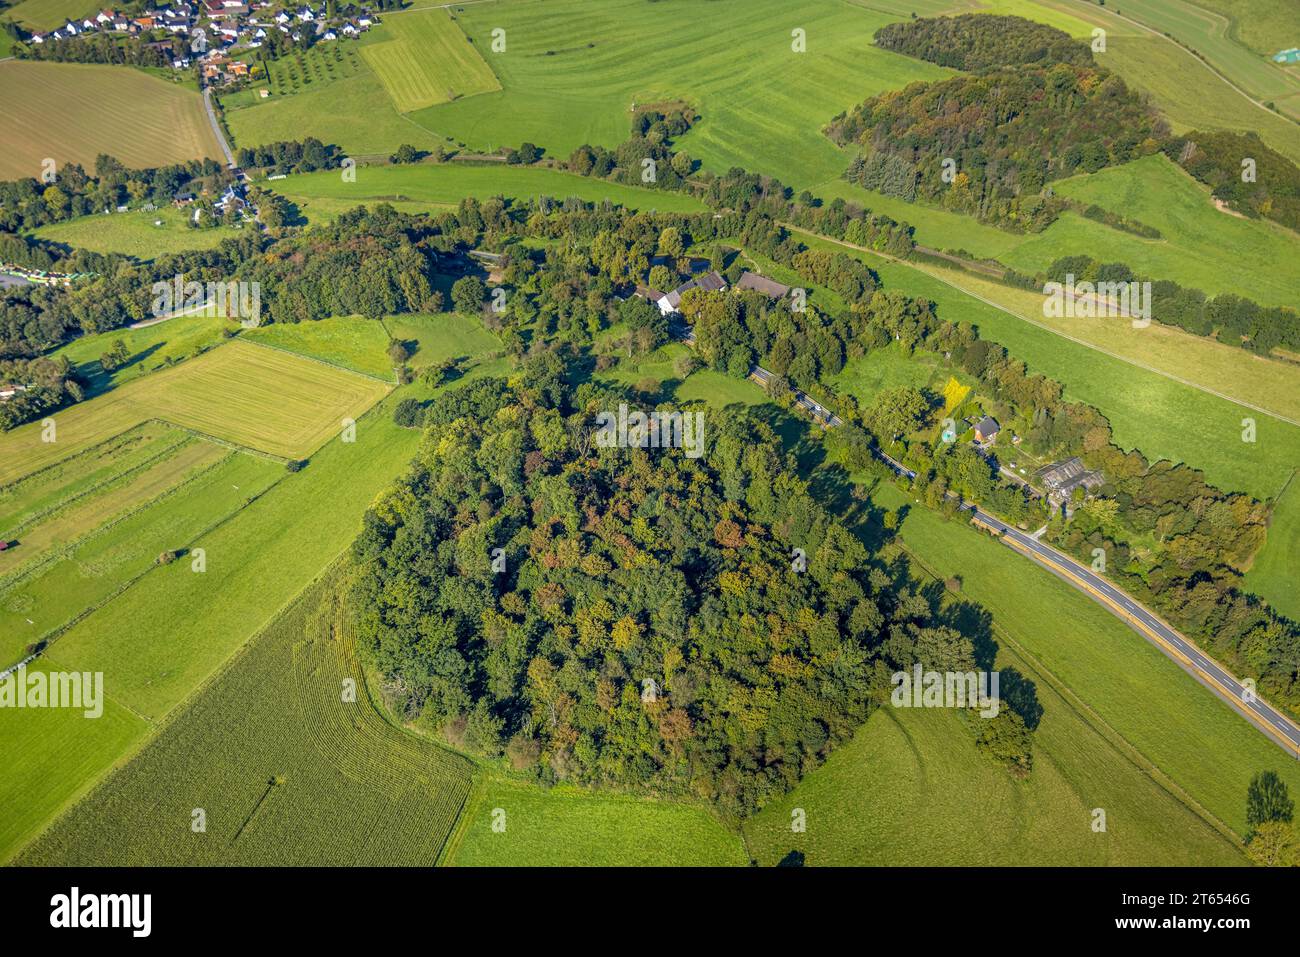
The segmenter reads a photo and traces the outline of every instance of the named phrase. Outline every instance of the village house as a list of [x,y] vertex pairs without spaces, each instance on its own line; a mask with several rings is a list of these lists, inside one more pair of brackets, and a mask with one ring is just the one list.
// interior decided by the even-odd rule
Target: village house
[[1000,425],[993,417],[985,415],[974,426],[975,441],[980,444],[985,445],[993,443],[1000,431]]

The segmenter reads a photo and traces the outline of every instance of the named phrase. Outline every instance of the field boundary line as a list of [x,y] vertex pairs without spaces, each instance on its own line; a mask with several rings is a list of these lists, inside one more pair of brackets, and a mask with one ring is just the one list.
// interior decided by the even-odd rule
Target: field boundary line
[[[42,635],[35,643],[45,642],[42,654],[54,645],[56,641],[83,620],[109,604],[159,566],[155,560],[138,574],[121,583],[109,594],[60,626]],[[278,476],[275,481],[228,514],[200,530],[183,546],[185,553],[189,552],[194,544],[217,530],[253,504],[283,481],[283,476]],[[219,460],[208,469],[166,494],[179,490],[231,458],[227,456]],[[95,537],[110,530],[125,520],[125,516],[96,531]],[[5,586],[5,593],[30,576]]]
[[1095,344],[1060,331],[1050,326],[1013,311],[972,291],[966,289],[946,278],[907,260],[816,232],[790,223],[782,222],[782,226],[793,231],[885,259],[910,268],[946,285],[955,290],[1020,321],[1030,324],[1059,337],[1117,360],[1239,406],[1268,416],[1289,425],[1300,427],[1300,420],[1290,418],[1283,414],[1226,394],[1206,386],[1108,350]]
[[[1030,652],[1010,635],[1005,628],[994,621],[991,626],[996,635],[1007,642],[1011,649],[1058,694],[1066,705],[1125,759],[1172,798],[1202,819],[1239,849],[1245,848],[1241,839],[1229,825],[1185,791],[1152,760],[1130,741]],[[899,538],[899,547],[929,575],[947,589],[946,580],[931,568]]]
[[[96,527],[66,542],[63,546],[52,551],[43,558],[34,561],[29,565],[21,565],[6,575],[0,576],[0,594],[7,593],[11,587],[18,585],[52,562],[67,555],[82,544],[95,538],[187,486],[231,458],[236,453],[230,453],[215,460],[184,480],[120,514],[111,521]],[[158,462],[157,457],[145,465]],[[161,459],[165,462],[171,455]],[[132,470],[127,476],[139,470]],[[102,483],[97,488],[110,483]]]
[[[9,534],[20,534],[49,515],[77,502],[90,495],[148,468],[188,445],[195,438],[188,435],[175,445],[161,451],[133,467],[115,475],[112,475],[80,492],[60,500],[56,503],[30,515],[19,524],[10,527]],[[78,453],[68,458],[52,464],[42,471],[75,459],[82,453]],[[19,479],[12,485],[17,485],[38,474],[37,472]]]

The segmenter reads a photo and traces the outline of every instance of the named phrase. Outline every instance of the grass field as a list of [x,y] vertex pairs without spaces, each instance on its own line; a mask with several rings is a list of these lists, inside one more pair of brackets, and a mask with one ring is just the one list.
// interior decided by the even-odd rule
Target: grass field
[[[355,182],[344,182],[337,172],[323,172],[291,176],[265,185],[294,202],[309,220],[316,220],[316,202],[323,200],[342,200],[345,208],[380,201],[400,200],[407,209],[437,206],[454,206],[467,195],[483,199],[499,196],[526,199],[543,196],[559,200],[574,196],[588,202],[609,201],[633,209],[645,209],[669,212],[696,212],[706,207],[688,194],[673,191],[643,189],[543,168],[449,164],[420,164],[416,165],[359,167]],[[338,214],[338,207],[331,207],[329,219]]]
[[500,84],[478,49],[465,36],[446,9],[419,9],[388,15],[361,48],[362,54],[380,81],[399,112],[406,113],[434,105],[501,89]]
[[389,155],[405,142],[426,150],[446,143],[445,139],[415,124],[397,112],[377,78],[365,65],[353,76],[317,86],[292,95],[250,101],[240,93],[229,98],[225,114],[226,126],[236,148],[313,136],[326,143],[337,144],[350,156]]
[[[419,440],[419,432],[399,428],[391,420],[391,406],[408,388],[385,401],[358,421],[355,443],[331,442],[315,454],[305,470],[288,475],[266,494],[194,543],[206,552],[206,572],[197,575],[186,560],[154,568],[119,595],[69,630],[51,649],[47,658],[63,669],[104,669],[106,694],[119,706],[126,705],[146,720],[159,720],[183,702],[300,592],[350,543],[372,498],[406,467]],[[10,843],[0,843],[0,861],[9,856],[32,831],[50,820],[65,804],[128,755],[141,738],[133,736],[121,747],[111,747],[91,736],[77,737],[78,719],[65,712],[50,712],[45,731],[62,741],[60,753],[48,761],[30,759],[31,773],[44,775],[39,783],[14,770],[0,778],[0,803],[23,803],[22,827],[8,830]],[[0,722],[0,749],[18,747],[20,728]],[[51,771],[68,765],[76,772]]]
[[412,368],[418,369],[447,360],[462,362],[477,360],[501,349],[500,340],[484,328],[478,320],[453,313],[434,314],[403,314],[385,319],[383,325],[389,336],[415,347],[409,362]]
[[113,66],[13,61],[0,63],[0,128],[7,129],[6,148],[0,156],[0,180],[40,176],[44,159],[51,158],[60,164],[76,162],[91,170],[97,153],[109,153],[129,167],[147,168],[220,155],[198,93],[137,70]]
[[1195,4],[1226,16],[1230,22],[1228,36],[1261,55],[1270,56],[1283,48],[1298,45],[1297,37],[1300,33],[1300,23],[1296,22],[1294,6],[1287,0],[1190,0]]
[[1092,202],[1160,229],[1163,240],[1144,240],[1068,213],[1041,234],[1029,238],[1004,260],[1013,267],[1031,272],[1062,256],[1084,251],[1101,261],[1124,261],[1145,277],[1171,280],[1212,293],[1232,292],[1268,305],[1295,305],[1295,290],[1300,287],[1300,260],[1297,234],[1266,220],[1236,217],[1216,210],[1207,188],[1198,183],[1163,156],[1149,156],[1119,167],[1054,183],[1058,192],[1087,204]]
[[725,828],[702,807],[597,793],[569,787],[546,789],[498,778],[489,778],[478,786],[474,802],[467,808],[464,823],[449,863],[455,866],[743,866],[750,862],[739,837]]
[[[49,639],[78,617],[104,603],[156,565],[158,555],[167,550],[187,551],[208,531],[245,506],[285,474],[279,463],[260,457],[225,450],[220,462],[188,462],[194,470],[187,481],[175,485],[169,494],[78,541],[65,553],[51,552],[51,559],[0,590],[0,659],[7,666],[21,659],[27,646]],[[95,667],[116,677],[122,663],[103,659]],[[104,517],[91,513],[84,518],[89,529],[95,528]],[[183,556],[179,563],[188,569],[189,563]]]
[[[412,113],[420,125],[474,146],[495,147],[533,141],[561,158],[584,141],[612,147],[627,138],[631,105],[685,99],[701,113],[700,123],[680,141],[680,147],[715,171],[738,165],[768,173],[800,187],[838,176],[845,165],[839,153],[819,130],[833,115],[876,93],[917,80],[943,76],[949,71],[871,47],[871,33],[894,16],[838,0],[813,0],[800,4],[796,15],[781,0],[726,0],[705,4],[674,0],[650,4],[637,0],[614,0],[596,5],[577,0],[467,5],[456,19],[479,50],[489,50],[494,28],[506,31],[506,53],[484,53],[504,89]],[[807,53],[793,52],[792,29],[805,30]]]
[[[1274,103],[1283,112],[1293,117],[1300,116],[1300,75],[1283,69],[1264,56],[1233,39],[1229,17],[1185,0],[1125,0],[1121,9],[1123,15],[1171,36],[1205,56],[1209,63],[1237,85],[1262,101]],[[1293,7],[1288,13],[1279,5],[1274,10],[1253,9],[1239,22],[1255,24],[1261,21],[1270,25],[1271,40],[1281,48],[1300,43],[1300,18]]]
[[[792,792],[767,807],[744,826],[749,846],[761,865],[776,865],[794,850],[803,853],[808,866],[888,865],[893,866],[1118,866],[1244,864],[1244,858],[1232,842],[1147,777],[1041,681],[1035,681],[1045,714],[1034,739],[1034,768],[1028,779],[1019,782],[975,748],[972,733],[951,710],[883,708]],[[1106,810],[1106,832],[1092,832],[1092,808]],[[807,830],[797,834],[790,828],[795,807],[804,810]]]
[[1300,486],[1293,477],[1275,504],[1265,545],[1256,557],[1253,565],[1245,577],[1245,588],[1268,599],[1273,606],[1293,620],[1300,621],[1300,590],[1296,587],[1300,578]]
[[[253,640],[247,650],[141,753],[65,816],[20,859],[22,863],[84,865],[339,865],[432,866],[452,829],[470,786],[470,762],[386,723],[368,700],[346,620],[333,604],[342,583],[334,575],[309,588]],[[206,830],[198,834],[191,829],[193,808],[204,809]],[[356,700],[345,703],[342,691],[346,680],[356,682]],[[267,783],[278,775],[284,779],[277,787]]]
[[[0,863],[6,860],[56,813],[92,787],[107,764],[139,744],[149,733],[149,723],[113,701],[106,683],[104,713],[97,719],[86,719],[82,713],[63,709],[6,709],[0,731],[7,757],[5,775],[0,778],[0,794],[4,795],[6,811],[0,818]],[[51,670],[39,660],[28,666],[30,670]]]
[[63,25],[70,19],[75,18],[80,19],[99,9],[92,0],[23,0],[5,11],[6,19],[11,18],[31,30],[40,31],[54,29]]
[[343,418],[355,419],[387,391],[383,383],[283,352],[233,340],[199,357],[133,381],[55,414],[56,442],[43,442],[41,422],[30,423],[0,436],[0,484],[8,482],[96,444],[153,417],[268,454],[301,458],[341,431]]
[[[1146,278],[1172,280],[1214,295],[1228,291],[1268,305],[1293,305],[1300,278],[1295,234],[1266,220],[1239,218],[1217,211],[1207,190],[1162,156],[1152,156],[1093,174],[1055,182],[1053,188],[1070,197],[1138,220],[1161,230],[1161,240],[1144,239],[1068,212],[1039,234],[1015,235],[978,223],[970,217],[869,192],[843,181],[825,184],[816,191],[827,201],[840,197],[914,225],[917,243],[939,249],[963,249],[978,257],[995,259],[1030,275],[1046,269],[1055,259],[1068,255],[1087,254],[1105,262],[1122,261]],[[1231,250],[1231,268],[1225,268],[1225,250]]]
[[1275,769],[1293,791],[1300,786],[1300,766],[1280,748],[1103,607],[993,539],[958,521],[945,521],[940,515],[916,504],[892,485],[881,485],[872,495],[877,504],[892,509],[911,503],[900,529],[903,541],[934,577],[961,576],[963,596],[991,612],[998,642],[1006,635],[1020,647],[1011,650],[1031,657],[1036,670],[1045,670],[1096,715],[1092,723],[1110,728],[1200,805],[1239,834],[1245,831],[1245,792],[1251,776],[1261,769]]
[[977,383],[960,370],[943,367],[942,356],[921,352],[908,356],[894,343],[885,348],[873,350],[859,359],[850,359],[841,372],[826,383],[836,390],[854,395],[865,405],[875,396],[885,390],[902,386],[927,389],[936,394],[942,394],[943,388],[950,377],[955,377],[964,384],[974,387]]
[[219,226],[195,230],[186,226],[190,211],[168,206],[154,211],[136,210],[120,213],[93,215],[45,226],[34,232],[40,238],[95,252],[128,254],[142,260],[149,260],[162,255],[190,250],[215,248],[222,240],[240,235],[240,230],[233,227]]
[[355,317],[334,317],[303,323],[268,324],[242,333],[241,337],[250,341],[310,357],[357,372],[393,382],[393,365],[387,354],[389,338],[380,322]]
[[[136,329],[124,328],[78,338],[56,350],[54,355],[67,357],[74,365],[79,380],[86,384],[88,393],[93,396],[165,368],[171,364],[200,354],[221,342],[223,328],[237,329],[237,325],[221,317],[197,312]],[[126,364],[107,374],[98,360],[119,338],[125,344],[131,358]]]
[[193,438],[181,430],[169,430],[156,456],[135,470],[107,482],[70,502],[63,502],[56,508],[26,525],[0,531],[9,541],[18,540],[20,545],[0,553],[0,580],[67,546],[98,525],[109,523],[176,487],[230,453],[221,446]]

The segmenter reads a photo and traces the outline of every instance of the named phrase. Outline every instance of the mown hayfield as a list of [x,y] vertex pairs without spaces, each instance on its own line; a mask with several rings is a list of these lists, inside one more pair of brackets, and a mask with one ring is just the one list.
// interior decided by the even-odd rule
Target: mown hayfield
[[241,147],[313,136],[326,143],[336,144],[352,156],[389,155],[405,142],[426,150],[446,143],[444,138],[424,129],[398,113],[376,76],[363,64],[355,75],[324,84],[301,88],[302,92],[250,101],[238,94],[229,98],[225,124],[236,146]]
[[[217,315],[197,312],[139,328],[123,328],[78,338],[54,351],[54,356],[66,356],[75,366],[78,379],[87,385],[88,394],[93,396],[165,368],[172,363],[196,356],[221,342],[223,329],[238,329],[237,324]],[[120,338],[131,356],[126,364],[110,372],[105,372],[99,360]]]
[[[1232,24],[1227,16],[1185,0],[1126,0],[1121,9],[1123,15],[1165,33],[1204,55],[1209,63],[1237,85],[1262,101],[1275,103],[1279,108],[1293,117],[1300,115],[1300,75],[1290,73],[1233,38],[1231,34]],[[1271,41],[1280,48],[1300,42],[1300,17],[1294,8],[1285,12],[1280,6],[1273,10],[1252,10],[1246,20],[1253,22],[1261,20],[1270,26]],[[1294,40],[1285,43],[1289,34]]]
[[[334,574],[306,590],[250,642],[246,651],[149,745],[58,822],[20,858],[24,863],[91,865],[365,865],[430,866],[436,862],[470,789],[470,764],[466,760],[389,724],[370,702],[345,618],[336,605],[343,582]],[[197,834],[191,827],[195,807],[204,810],[206,830]],[[357,691],[354,700],[344,701],[344,685],[350,681]]]
[[297,323],[268,324],[242,333],[242,339],[309,357],[389,382],[393,381],[393,365],[387,354],[389,339],[381,323],[357,316],[347,317],[331,317],[316,321]]
[[[0,776],[0,797],[6,810],[0,817],[0,862],[5,862],[57,813],[90,788],[114,756],[125,754],[149,734],[148,722],[112,701],[111,688],[106,678],[104,714],[95,719],[86,718],[83,712],[64,709],[6,709],[0,713],[0,737],[4,742],[6,758],[5,774]],[[28,665],[29,670],[50,670],[40,661]]]
[[[160,552],[189,549],[203,535],[258,496],[285,474],[283,467],[272,460],[222,449],[224,456],[219,462],[192,461],[185,455],[191,470],[188,480],[173,486],[170,493],[81,539],[76,532],[90,533],[98,525],[93,514],[87,516],[85,528],[68,530],[74,537],[73,546],[61,553],[51,550],[48,561],[28,570],[13,583],[5,582],[0,590],[0,659],[6,666],[22,658],[25,647],[50,638],[80,615],[100,605],[155,566]],[[102,660],[94,670],[112,670],[118,663]],[[183,556],[179,563],[189,567]]]
[[[849,741],[838,748],[791,793],[767,806],[744,826],[748,844],[762,866],[777,865],[793,852],[802,853],[807,866],[1089,866],[1242,865],[1245,858],[1230,840],[1152,781],[1040,680],[1035,681],[1045,714],[1034,739],[1034,771],[1020,782],[976,749],[972,732],[952,710],[881,708]],[[1106,809],[1106,832],[1092,831],[1092,808]],[[790,828],[795,807],[806,815],[806,830],[798,834]],[[1022,663],[1010,659],[998,665],[1026,672]]]
[[33,422],[0,436],[0,482],[8,482],[87,448],[153,417],[271,455],[302,458],[342,430],[342,420],[357,418],[389,389],[384,383],[288,353],[234,340],[197,358],[128,383],[105,394],[54,414],[56,441],[44,442],[41,422]]
[[5,149],[0,157],[0,180],[40,176],[45,157],[60,163],[75,162],[92,169],[97,153],[111,154],[130,167],[147,168],[221,155],[197,92],[135,69],[114,66],[9,60],[0,64],[0,127],[6,130]]
[[193,211],[168,206],[154,211],[134,210],[128,212],[92,215],[49,225],[36,230],[35,236],[72,247],[103,253],[122,253],[143,260],[150,260],[162,255],[197,249],[215,248],[222,240],[239,236],[241,231],[233,227],[190,228],[186,225]]
[[52,466],[0,488],[0,529],[19,530],[55,510],[67,508],[80,497],[88,495],[169,454],[190,437],[187,433],[156,421],[150,421],[117,436],[88,451],[69,457]]
[[1293,476],[1275,504],[1264,549],[1259,552],[1252,567],[1245,577],[1245,589],[1266,598],[1274,607],[1294,620],[1300,621],[1300,588],[1296,587],[1300,579],[1300,485]]
[[[699,111],[702,120],[679,144],[692,156],[718,171],[737,165],[775,175],[791,185],[809,186],[838,176],[846,162],[819,130],[833,115],[878,92],[949,73],[935,66],[871,47],[873,31],[897,16],[837,0],[810,0],[793,9],[781,0],[720,0],[713,2],[618,0],[597,4],[574,0],[468,5],[456,12],[457,21],[500,79],[503,90],[430,107],[410,115],[422,126],[477,147],[497,147],[531,140],[560,158],[585,141],[612,147],[627,138],[631,105],[686,99]],[[493,29],[505,29],[506,52],[490,53]],[[794,29],[805,30],[806,53],[793,52]]]
[[[976,325],[984,337],[1002,344],[1034,372],[1040,372],[1065,384],[1067,398],[1092,404],[1109,418],[1118,445],[1142,450],[1150,459],[1167,458],[1203,469],[1212,482],[1226,489],[1247,491],[1263,499],[1277,494],[1300,458],[1300,428],[1070,340],[978,300],[916,268],[801,235],[809,246],[840,249],[859,257],[879,273],[886,287],[934,301],[942,317]],[[1241,441],[1243,417],[1256,419],[1257,441],[1249,444]]]
[[70,19],[75,18],[79,21],[87,15],[100,9],[92,0],[23,0],[6,10],[6,18],[10,18],[31,30],[39,31],[54,29],[63,25]]
[[1086,204],[1096,204],[1160,229],[1162,240],[1141,239],[1072,214],[1065,215],[1042,233],[1026,238],[1004,261],[1015,268],[1032,273],[1059,257],[1084,252],[1101,261],[1122,261],[1144,277],[1170,280],[1211,293],[1232,292],[1268,305],[1294,305],[1300,282],[1300,245],[1297,234],[1267,220],[1238,217],[1217,211],[1208,190],[1160,154],[1092,174],[1059,181],[1052,185],[1062,194]]
[[528,784],[490,777],[478,786],[473,805],[467,809],[449,864],[456,866],[744,866],[750,861],[742,843],[703,807],[598,793],[571,787],[557,787],[548,791]]
[[382,84],[399,112],[406,113],[433,105],[500,89],[500,84],[476,46],[470,42],[445,8],[405,11],[398,11],[385,17],[380,27],[366,37],[361,53]]
[[453,206],[469,195],[481,199],[501,196],[524,199],[546,196],[560,201],[572,196],[588,202],[609,201],[629,208],[674,212],[697,212],[705,208],[701,202],[686,194],[674,191],[642,189],[549,169],[511,166],[471,166],[459,164],[420,164],[416,165],[363,167],[358,169],[355,182],[345,182],[337,172],[323,172],[291,176],[265,185],[296,203],[311,220],[314,200],[344,200],[351,206],[395,199],[429,206]]
[[1048,673],[1095,714],[1092,723],[1103,722],[1200,805],[1240,835],[1245,833],[1245,794],[1251,775],[1263,769],[1275,769],[1293,791],[1300,787],[1300,766],[1259,730],[1099,604],[995,540],[960,521],[945,521],[940,515],[918,505],[892,485],[880,485],[872,495],[879,506],[894,509],[911,502],[901,529],[902,540],[935,578],[961,577],[963,598],[976,602],[992,614],[995,627],[1020,647],[1011,649],[1031,657],[1035,670]]
[[167,438],[178,440],[163,453],[134,471],[119,475],[88,493],[27,524],[0,529],[0,537],[20,544],[0,554],[0,582],[36,562],[69,545],[101,524],[107,524],[178,486],[201,470],[206,470],[230,452],[222,446],[194,438],[180,430],[173,430]]
[[[304,470],[286,477],[266,494],[194,543],[206,551],[206,572],[197,575],[188,560],[154,568],[119,595],[74,626],[46,654],[63,669],[105,670],[107,693],[148,718],[161,718],[182,702],[297,595],[351,542],[372,499],[407,466],[419,441],[419,432],[399,428],[391,422],[391,405],[404,395],[425,393],[410,386],[359,420],[355,443],[331,442],[317,452]],[[81,788],[95,783],[128,752],[126,746],[115,748],[69,731],[59,761],[78,767],[77,773],[36,780],[14,770],[0,780],[0,798],[8,807],[21,800],[29,827],[45,824]],[[0,720],[0,749],[7,753],[21,746],[16,724],[11,734]],[[32,763],[33,773],[49,774],[47,764]]]

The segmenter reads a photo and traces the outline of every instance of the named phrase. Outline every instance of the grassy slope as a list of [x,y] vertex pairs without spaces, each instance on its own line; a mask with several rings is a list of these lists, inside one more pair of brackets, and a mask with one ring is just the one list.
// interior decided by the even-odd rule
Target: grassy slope
[[1274,607],[1294,620],[1300,621],[1300,590],[1295,586],[1300,577],[1300,485],[1293,477],[1275,505],[1265,546],[1256,557],[1255,562],[1245,578],[1246,589],[1267,598]]
[[[1180,42],[1204,55],[1210,63],[1230,80],[1260,100],[1274,103],[1285,113],[1293,117],[1300,115],[1300,74],[1287,71],[1232,38],[1229,17],[1185,0],[1126,0],[1120,9],[1123,15],[1172,36]],[[1289,13],[1280,8],[1274,10],[1252,9],[1244,21],[1253,25],[1261,21],[1271,26],[1273,42],[1292,37],[1294,42],[1282,46],[1300,44],[1300,17],[1293,8]]]
[[[322,600],[345,584],[329,576],[297,598],[291,607],[257,636],[242,655],[126,767],[110,777],[21,859],[28,864],[161,865],[433,865],[455,822],[470,786],[470,762],[389,725],[369,703],[346,625],[331,634],[338,617],[317,616]],[[194,834],[189,825],[195,806],[206,812],[206,832]],[[340,690],[349,678],[360,690],[355,701],[345,702]],[[284,776],[284,784],[269,790],[266,783],[274,775]]]
[[[1293,790],[1300,786],[1300,767],[1253,726],[1101,606],[1001,544],[960,522],[948,522],[924,507],[912,504],[902,525],[902,539],[937,577],[961,576],[963,597],[979,603],[993,615],[994,624],[1034,658],[1035,668],[1045,669],[1197,802],[1241,835],[1245,828],[1245,792],[1251,776],[1260,769],[1275,768]],[[880,505],[895,509],[911,500],[891,485],[881,487],[873,494]]]
[[11,18],[31,30],[50,30],[62,26],[70,19],[75,18],[79,20],[99,9],[93,0],[24,0],[5,11],[6,19]]
[[1230,21],[1228,36],[1261,55],[1270,56],[1284,48],[1300,45],[1300,23],[1296,19],[1294,5],[1288,0],[1191,0],[1191,2],[1226,16]]
[[402,199],[411,203],[442,206],[456,205],[465,195],[486,199],[497,195],[526,199],[545,195],[559,200],[573,195],[591,203],[606,200],[635,209],[693,212],[706,208],[697,200],[680,192],[643,189],[543,168],[462,165],[458,164],[422,164],[358,168],[355,182],[345,182],[337,172],[323,172],[293,176],[265,184],[298,204],[310,220],[315,199],[343,200],[350,206],[378,200]]
[[12,61],[0,63],[0,128],[7,129],[6,148],[0,156],[0,180],[39,176],[44,158],[53,158],[58,163],[77,162],[91,169],[97,153],[113,154],[127,166],[145,168],[219,155],[219,148],[205,116],[199,94],[141,71],[114,66]]
[[[740,840],[701,807],[635,798],[597,794],[560,786],[549,791],[499,778],[487,778],[473,804],[467,807],[463,830],[449,863],[458,866],[707,866],[744,865],[749,861]],[[493,831],[494,811],[504,811],[505,831]]]
[[393,380],[393,366],[387,355],[388,337],[380,323],[358,317],[332,317],[316,321],[286,324],[269,324],[243,332],[242,337],[250,341],[314,358],[357,372],[389,381]]
[[[222,240],[240,235],[240,231],[232,227],[219,226],[202,229],[189,229],[185,224],[191,213],[183,209],[166,207],[155,211],[135,210],[120,214],[92,215],[49,225],[35,231],[36,236],[73,247],[103,253],[122,253],[146,260],[162,255],[196,249],[215,248]],[[154,225],[161,219],[162,226]]]
[[[836,176],[843,169],[843,159],[819,130],[830,117],[870,95],[918,79],[946,75],[940,68],[871,48],[870,35],[893,16],[838,0],[814,0],[801,4],[796,16],[781,0],[723,0],[705,5],[675,0],[649,4],[636,0],[615,0],[597,5],[575,0],[466,6],[457,21],[480,50],[489,50],[492,29],[506,30],[507,51],[485,55],[504,90],[422,110],[411,117],[434,131],[477,146],[515,145],[528,139],[563,157],[584,141],[612,146],[626,138],[631,104],[686,99],[700,111],[701,123],[681,140],[681,147],[713,170],[741,164],[803,187]],[[792,52],[792,29],[806,30],[807,53]]]
[[383,85],[399,112],[405,113],[463,97],[500,89],[500,84],[476,47],[470,43],[445,9],[416,10],[389,14],[361,48],[362,54]]

